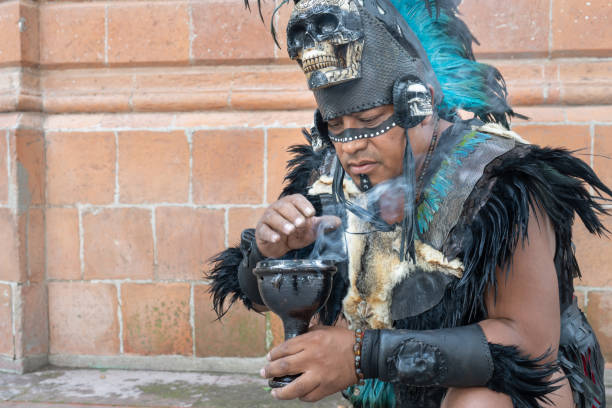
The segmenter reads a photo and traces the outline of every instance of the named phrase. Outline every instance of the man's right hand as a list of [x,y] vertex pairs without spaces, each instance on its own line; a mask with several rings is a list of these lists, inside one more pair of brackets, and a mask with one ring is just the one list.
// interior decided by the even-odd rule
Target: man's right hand
[[262,255],[271,258],[280,258],[291,250],[303,248],[315,242],[319,229],[332,230],[340,226],[342,220],[335,216],[326,216],[316,217],[314,206],[302,195],[296,194],[281,198],[267,208],[257,225],[255,234],[257,247]]

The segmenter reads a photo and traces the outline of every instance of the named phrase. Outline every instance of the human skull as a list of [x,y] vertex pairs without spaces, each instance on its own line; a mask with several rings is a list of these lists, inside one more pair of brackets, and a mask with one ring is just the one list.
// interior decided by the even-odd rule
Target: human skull
[[311,90],[324,88],[358,78],[361,74],[361,59],[363,47],[363,29],[360,14],[353,0],[301,0],[294,8],[287,27],[288,49],[289,56],[299,63],[307,77],[308,85]]

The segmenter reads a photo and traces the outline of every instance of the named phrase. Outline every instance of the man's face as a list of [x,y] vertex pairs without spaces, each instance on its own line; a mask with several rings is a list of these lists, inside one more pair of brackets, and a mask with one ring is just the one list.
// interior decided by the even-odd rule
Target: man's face
[[[397,177],[402,174],[403,160],[406,140],[403,127],[395,126],[388,131],[378,136],[345,142],[333,142],[338,157],[343,167],[353,180],[358,182],[360,174],[368,175],[372,185]],[[353,128],[374,128],[390,117],[393,113],[393,105],[385,105],[378,107],[333,119],[328,122],[329,131],[334,134],[339,134],[346,129]]]

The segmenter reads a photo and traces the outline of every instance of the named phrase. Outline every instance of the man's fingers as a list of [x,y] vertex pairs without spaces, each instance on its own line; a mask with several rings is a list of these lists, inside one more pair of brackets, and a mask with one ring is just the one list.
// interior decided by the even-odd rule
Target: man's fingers
[[268,211],[265,216],[263,220],[263,224],[267,225],[271,229],[276,232],[280,234],[288,235],[294,232],[296,228],[295,226],[276,211]]
[[276,243],[280,241],[280,235],[265,224],[261,224],[259,228],[258,229],[258,233],[259,237],[262,241],[272,243]]
[[306,220],[303,214],[299,211],[297,207],[291,203],[284,203],[284,205],[280,205],[276,207],[276,211],[284,218],[289,222],[290,222],[297,228],[301,227],[305,224]]
[[278,346],[271,349],[266,358],[270,361],[274,361],[281,358],[299,353],[299,352],[303,351],[304,348],[301,343],[302,339],[301,338],[299,338],[303,336],[298,336],[284,342]]
[[295,355],[291,355],[273,361],[269,363],[263,368],[261,373],[263,377],[267,378],[278,377],[289,375],[301,374],[303,372],[303,368],[300,362],[302,358],[299,354]]
[[277,388],[273,390],[273,395],[276,399],[285,400],[300,398],[304,396],[309,394],[319,386],[319,380],[315,378],[311,375],[303,374],[286,386],[282,388]]
[[336,216],[327,215],[323,216],[317,217],[314,220],[315,233],[319,233],[332,231],[338,228],[341,224],[341,219]]
[[313,206],[303,195],[299,194],[295,194],[287,197],[288,200],[307,218],[309,218],[315,215],[315,210]]

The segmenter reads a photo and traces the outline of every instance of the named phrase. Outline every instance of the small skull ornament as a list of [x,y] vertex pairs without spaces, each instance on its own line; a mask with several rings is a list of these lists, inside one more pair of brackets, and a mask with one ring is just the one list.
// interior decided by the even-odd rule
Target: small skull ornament
[[363,47],[363,29],[358,9],[353,0],[301,0],[296,5],[292,13],[287,27],[288,49],[289,56],[298,62],[306,75],[308,84],[311,90],[323,88],[342,83],[354,79],[360,78],[361,72],[361,59]]

